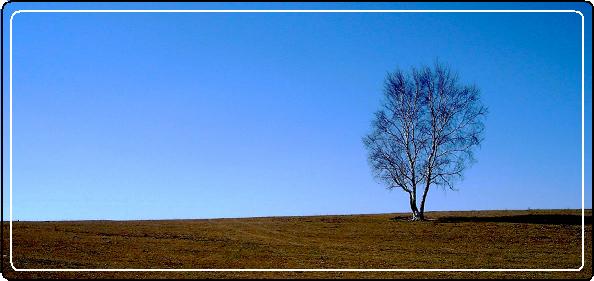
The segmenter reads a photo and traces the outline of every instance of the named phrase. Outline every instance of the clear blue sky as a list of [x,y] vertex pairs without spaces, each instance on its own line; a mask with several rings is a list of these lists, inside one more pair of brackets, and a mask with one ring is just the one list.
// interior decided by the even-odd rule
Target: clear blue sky
[[[466,171],[464,180],[457,185],[458,191],[431,190],[427,204],[427,210],[581,208],[581,17],[574,13],[277,13],[271,14],[139,13],[23,13],[15,16],[13,24],[13,219],[30,220],[211,218],[228,217],[409,212],[406,193],[388,190],[372,178],[361,139],[370,129],[370,122],[379,105],[385,73],[396,69],[429,64],[438,58],[458,71],[463,81],[477,85],[490,112],[486,124],[486,138],[476,155],[478,162]],[[5,50],[8,51],[8,20],[13,11],[21,9],[234,9],[578,9],[586,16],[586,154],[586,208],[592,208],[592,137],[591,6],[574,3],[495,4],[429,3],[407,4],[186,4],[11,3],[4,9]],[[4,133],[5,139],[4,216],[8,220],[8,83],[4,83]],[[8,59],[6,55],[4,81],[8,81]]]

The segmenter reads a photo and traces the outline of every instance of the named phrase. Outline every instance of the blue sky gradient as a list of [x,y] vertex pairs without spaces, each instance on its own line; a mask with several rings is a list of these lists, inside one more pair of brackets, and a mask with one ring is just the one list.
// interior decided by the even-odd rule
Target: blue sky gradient
[[[20,13],[13,20],[13,214],[15,220],[139,219],[197,218],[409,212],[406,193],[387,190],[372,177],[361,138],[370,130],[370,123],[382,96],[383,79],[388,71],[431,63],[437,58],[453,67],[465,83],[475,84],[481,89],[483,101],[489,108],[484,142],[476,154],[477,162],[466,171],[464,181],[457,184],[458,191],[430,190],[426,210],[581,208],[581,16],[573,13],[218,13]],[[586,18],[585,80],[586,140],[585,208],[592,208],[591,141],[592,112],[591,63],[591,6],[576,3],[492,4],[435,3],[397,4],[245,4],[156,3],[150,4],[64,3],[60,4],[10,3],[4,10],[5,45],[4,106],[4,216],[8,219],[8,19],[14,10],[31,9],[564,9],[581,10]]]

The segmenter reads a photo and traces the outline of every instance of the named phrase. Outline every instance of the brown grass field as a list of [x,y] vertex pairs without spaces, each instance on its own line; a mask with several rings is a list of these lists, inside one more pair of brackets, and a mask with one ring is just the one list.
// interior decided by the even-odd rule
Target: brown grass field
[[[17,268],[40,269],[125,268],[216,269],[224,268],[295,269],[317,268],[328,269],[403,269],[438,268],[497,269],[505,268],[526,269],[578,269],[581,264],[581,210],[530,210],[526,211],[496,211],[428,212],[429,222],[409,222],[401,219],[408,214],[348,215],[336,216],[280,217],[197,220],[109,221],[13,222],[13,261]],[[9,263],[9,224],[4,222],[3,251],[3,276],[9,279],[32,278],[363,278],[557,278],[588,279],[592,278],[592,211],[587,209],[585,220],[585,265],[581,271],[567,272],[475,272],[305,272],[301,271],[279,272],[14,272]]]

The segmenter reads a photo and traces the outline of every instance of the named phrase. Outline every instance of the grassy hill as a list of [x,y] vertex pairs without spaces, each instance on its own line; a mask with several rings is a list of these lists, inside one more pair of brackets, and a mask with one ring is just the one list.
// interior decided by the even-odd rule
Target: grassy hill
[[[406,214],[395,214],[254,218],[195,220],[23,222],[13,222],[13,261],[16,268],[92,268],[213,269],[222,268],[275,269],[418,269],[423,268],[438,269],[481,268],[488,269],[511,268],[519,269],[532,268],[579,268],[581,264],[581,210],[532,210],[518,211],[427,212],[428,222],[405,222]],[[581,272],[48,272],[14,272],[8,262],[8,223],[4,224],[3,276],[7,278],[99,278],[176,278],[273,277],[310,278],[315,277],[436,278],[488,278],[493,277],[554,278],[586,278],[592,276],[592,211],[586,210],[586,265]]]

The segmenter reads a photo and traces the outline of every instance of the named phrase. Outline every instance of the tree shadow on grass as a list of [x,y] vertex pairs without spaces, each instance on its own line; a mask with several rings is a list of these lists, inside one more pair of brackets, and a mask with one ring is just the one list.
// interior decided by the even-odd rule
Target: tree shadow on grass
[[[572,215],[550,214],[529,214],[527,215],[497,216],[485,217],[445,217],[437,218],[434,222],[445,223],[477,222],[489,222],[512,223],[546,224],[565,225],[581,225],[581,215]],[[584,217],[585,224],[592,224],[592,215]]]

